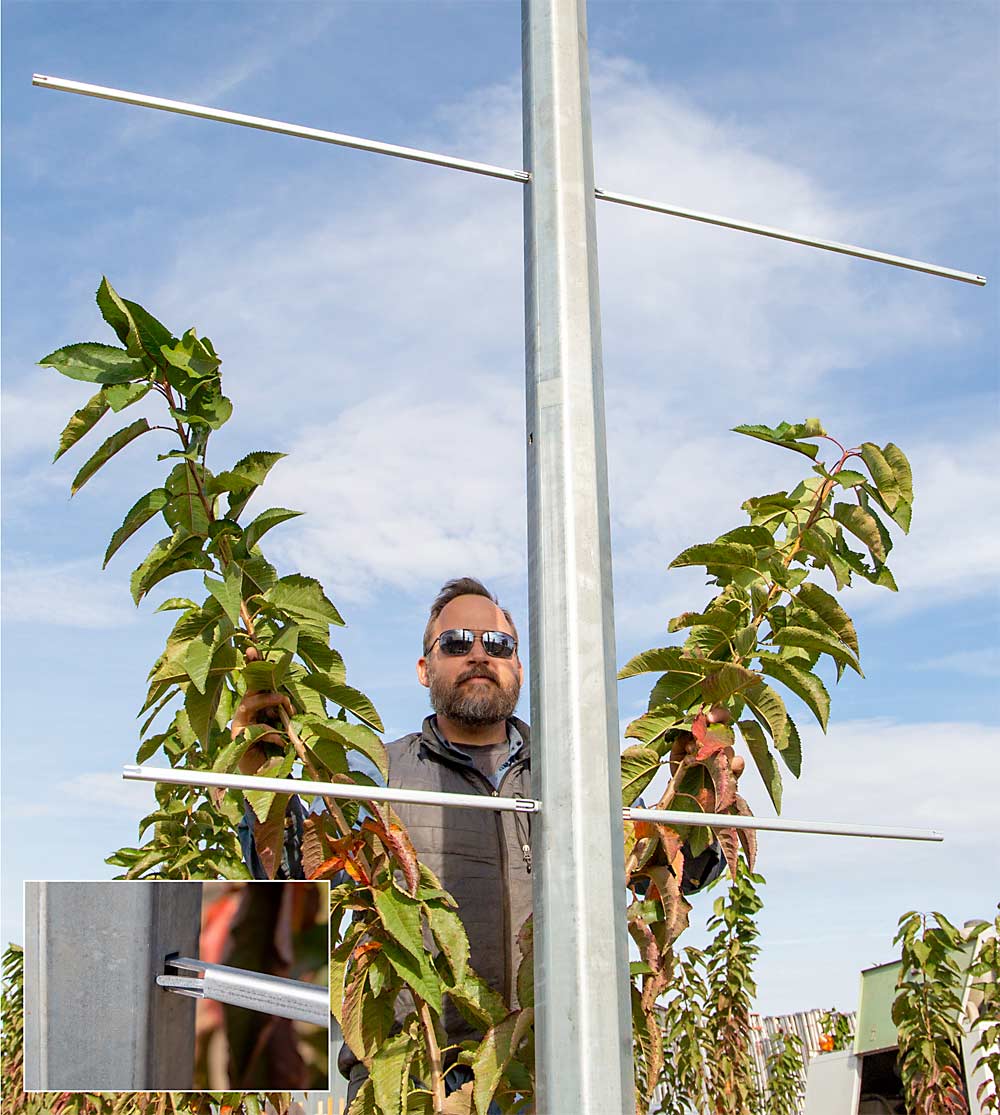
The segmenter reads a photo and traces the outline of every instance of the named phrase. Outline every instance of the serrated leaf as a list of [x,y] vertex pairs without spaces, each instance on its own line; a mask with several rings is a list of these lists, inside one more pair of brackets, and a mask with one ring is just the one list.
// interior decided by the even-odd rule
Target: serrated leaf
[[866,442],[861,447],[861,456],[871,473],[875,486],[879,491],[885,501],[890,512],[894,508],[899,496],[898,489],[894,472],[878,446],[870,442]]
[[171,497],[163,516],[173,529],[182,528],[190,534],[203,536],[207,535],[210,523],[209,511],[202,497],[202,489],[211,484],[212,474],[199,463],[179,463],[171,471],[164,485]]
[[140,497],[128,512],[122,524],[113,534],[104,557],[103,567],[106,567],[111,558],[130,537],[165,506],[170,497],[164,488],[156,488]]
[[786,726],[784,735],[781,741],[776,744],[778,753],[790,771],[796,778],[800,777],[802,756],[801,749],[801,742],[797,728],[792,718],[788,716],[786,720]]
[[801,585],[796,595],[796,599],[818,615],[824,622],[857,657],[860,653],[857,634],[852,620],[833,595],[813,583],[807,582]]
[[330,701],[349,711],[366,724],[377,732],[384,732],[384,726],[372,702],[360,691],[348,685],[334,683],[327,675],[308,674],[301,678],[301,684],[321,694]]
[[72,482],[71,493],[75,495],[89,479],[115,455],[132,441],[151,429],[147,418],[141,418],[127,427],[120,429],[110,436],[81,468]]
[[130,585],[134,602],[138,605],[142,598],[151,587],[170,574],[183,568],[212,568],[212,563],[200,550],[200,540],[190,538],[184,530],[178,528],[172,536],[159,540],[132,574]]
[[[290,785],[289,795],[279,794],[269,791],[245,791],[244,796],[260,823],[266,821],[277,799],[282,799],[282,814],[293,789]],[[296,757],[294,751],[289,750],[284,756],[274,758],[263,765],[255,774],[260,777],[277,778],[286,778],[291,771]]]
[[649,650],[636,655],[625,664],[618,672],[618,681],[647,672],[661,672],[674,666],[681,653],[679,648],[675,646]]
[[286,454],[268,451],[256,451],[249,454],[236,463],[233,468],[217,475],[214,479],[213,493],[229,492],[228,516],[236,520],[254,491],[261,485],[270,470]]
[[761,651],[759,656],[764,673],[785,685],[807,705],[816,717],[825,733],[827,727],[830,705],[829,695],[821,680],[812,672],[800,668],[789,661]]
[[739,624],[739,619],[733,612],[723,607],[710,607],[704,612],[686,612],[671,619],[668,624],[668,632],[673,633],[681,629],[701,625],[714,628],[728,635],[733,635]]
[[802,437],[820,436],[826,433],[817,419],[808,419],[803,423],[794,425],[782,422],[778,427],[773,428],[762,425],[742,425],[732,428],[734,432],[762,440],[803,454],[814,460],[818,452],[817,446],[795,440]]
[[760,683],[760,677],[756,672],[735,664],[727,663],[721,669],[706,676],[701,683],[701,691],[707,703],[722,704],[749,687]]
[[621,753],[622,806],[629,806],[636,800],[660,769],[660,756],[655,750],[641,746],[631,746]]
[[748,747],[777,813],[781,813],[782,785],[780,773],[774,757],[768,747],[766,739],[760,725],[753,721],[739,721],[738,726]]
[[71,379],[104,385],[125,383],[144,378],[147,374],[140,360],[131,358],[125,350],[96,342],[85,342],[66,346],[57,350],[38,361],[39,366],[49,366]]
[[662,737],[665,732],[678,726],[682,719],[676,711],[664,712],[654,709],[630,722],[625,731],[625,737],[638,739],[647,745]]
[[[379,770],[384,778],[388,780],[388,756],[384,744],[366,724],[354,724],[336,719],[326,720],[311,716],[302,718],[303,722],[322,739],[329,739],[337,742],[343,747],[357,751],[371,760]],[[321,757],[322,753],[317,745],[311,745]]]
[[192,729],[203,746],[208,747],[211,735],[211,730],[223,683],[222,674],[213,675],[206,683],[204,691],[199,691],[193,683],[188,686],[185,696],[184,708]]
[[[227,617],[212,616],[204,617],[205,621],[196,635],[192,636],[185,649],[183,660],[184,667],[192,681],[199,691],[204,693],[208,682],[210,666],[217,650],[232,634],[233,626]],[[191,620],[191,627],[195,626],[195,617],[184,617]]]
[[899,447],[892,443],[888,443],[882,451],[884,458],[893,471],[897,489],[902,499],[911,505],[914,498],[911,467],[905,455]]
[[787,711],[781,697],[767,685],[762,683],[759,687],[744,692],[744,700],[758,719],[765,725],[776,745],[784,739],[787,726]]
[[468,969],[470,950],[469,942],[461,919],[455,911],[436,903],[428,903],[425,908],[430,929],[439,947],[447,958],[453,977],[453,983],[460,984],[464,982]]
[[868,548],[876,562],[885,562],[886,553],[878,523],[873,515],[860,506],[838,503],[833,507],[833,518],[863,542]]
[[741,568],[756,570],[757,554],[753,547],[742,543],[726,542],[714,542],[692,546],[683,551],[670,563],[669,568],[699,565],[704,565],[710,568]]
[[112,410],[117,413],[143,398],[150,391],[152,384],[147,381],[134,383],[110,385],[104,388],[104,394]]
[[838,639],[819,631],[797,626],[786,626],[771,634],[770,641],[778,646],[793,646],[823,653],[848,666],[863,677],[863,673],[852,651]]
[[842,469],[834,475],[833,479],[838,486],[845,488],[855,488],[867,482],[867,477],[863,474],[854,470]]
[[316,579],[299,574],[293,574],[280,578],[265,594],[265,599],[282,611],[323,623],[344,626],[344,621],[336,608],[325,595],[321,585]]
[[487,1111],[505,1070],[513,1057],[526,1028],[526,1022],[532,1015],[531,1008],[521,1011],[513,1012],[498,1024],[490,1028],[476,1050],[472,1065],[474,1076],[474,1097],[478,1115],[487,1115]]
[[241,592],[242,584],[242,574],[238,566],[231,563],[226,568],[223,580],[217,580],[206,575],[204,579],[205,588],[218,602],[235,628],[240,623],[242,598]]
[[57,460],[93,428],[103,415],[108,411],[109,407],[103,389],[93,396],[83,407],[74,412],[60,436],[59,446],[52,461]]
[[[436,1013],[440,1014],[442,992],[440,980],[426,952],[422,950],[418,956],[401,946],[394,939],[383,943],[383,952],[396,972],[416,994],[420,996]],[[375,890],[376,898],[380,892]]]
[[267,531],[285,521],[303,514],[302,512],[280,508],[270,508],[258,515],[246,528],[244,532],[244,540],[248,549],[252,548]]
[[376,909],[383,926],[389,936],[415,957],[419,958],[425,954],[421,931],[421,903],[417,900],[404,895],[394,888],[390,887],[383,890],[376,889],[373,895]]
[[405,1115],[407,1095],[409,1091],[409,1070],[415,1051],[415,1043],[408,1033],[402,1032],[390,1038],[375,1052],[371,1062],[370,1076],[372,1081],[375,1101],[383,1115]]

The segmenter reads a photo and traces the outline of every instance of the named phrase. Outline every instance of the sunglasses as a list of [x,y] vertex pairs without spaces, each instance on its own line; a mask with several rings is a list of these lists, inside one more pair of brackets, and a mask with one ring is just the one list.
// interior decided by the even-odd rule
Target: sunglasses
[[443,655],[458,657],[468,655],[473,648],[476,638],[480,639],[483,649],[487,655],[497,658],[511,658],[518,647],[515,637],[505,632],[492,630],[481,631],[477,629],[450,629],[440,633],[426,650],[427,655],[437,643]]

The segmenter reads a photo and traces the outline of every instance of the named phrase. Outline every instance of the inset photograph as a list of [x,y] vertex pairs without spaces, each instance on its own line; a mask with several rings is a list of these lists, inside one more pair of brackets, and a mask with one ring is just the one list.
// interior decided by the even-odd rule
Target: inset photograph
[[329,883],[323,882],[46,881],[25,883],[24,1074],[25,1091],[261,1091],[326,1090],[329,1085]]

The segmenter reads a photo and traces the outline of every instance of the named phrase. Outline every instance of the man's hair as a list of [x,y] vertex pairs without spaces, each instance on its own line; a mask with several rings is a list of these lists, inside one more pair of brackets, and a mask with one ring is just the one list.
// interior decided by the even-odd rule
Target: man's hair
[[429,618],[423,636],[423,653],[427,655],[433,638],[433,627],[443,609],[455,598],[466,595],[475,595],[487,598],[500,609],[516,639],[518,638],[515,624],[509,611],[501,606],[497,598],[477,579],[470,577],[461,577],[450,580],[442,587],[431,606]]

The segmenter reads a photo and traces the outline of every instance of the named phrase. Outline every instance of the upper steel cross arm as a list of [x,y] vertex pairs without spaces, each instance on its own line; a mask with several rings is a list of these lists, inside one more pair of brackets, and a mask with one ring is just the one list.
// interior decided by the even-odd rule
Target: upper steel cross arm
[[[301,138],[522,183],[529,181],[531,176],[527,170],[506,168],[415,148],[155,96],[40,74],[33,74],[33,84],[41,88],[72,93]],[[988,282],[984,276],[893,254],[774,227],[602,189],[595,187],[594,196],[599,200],[780,240],[980,286]]]

